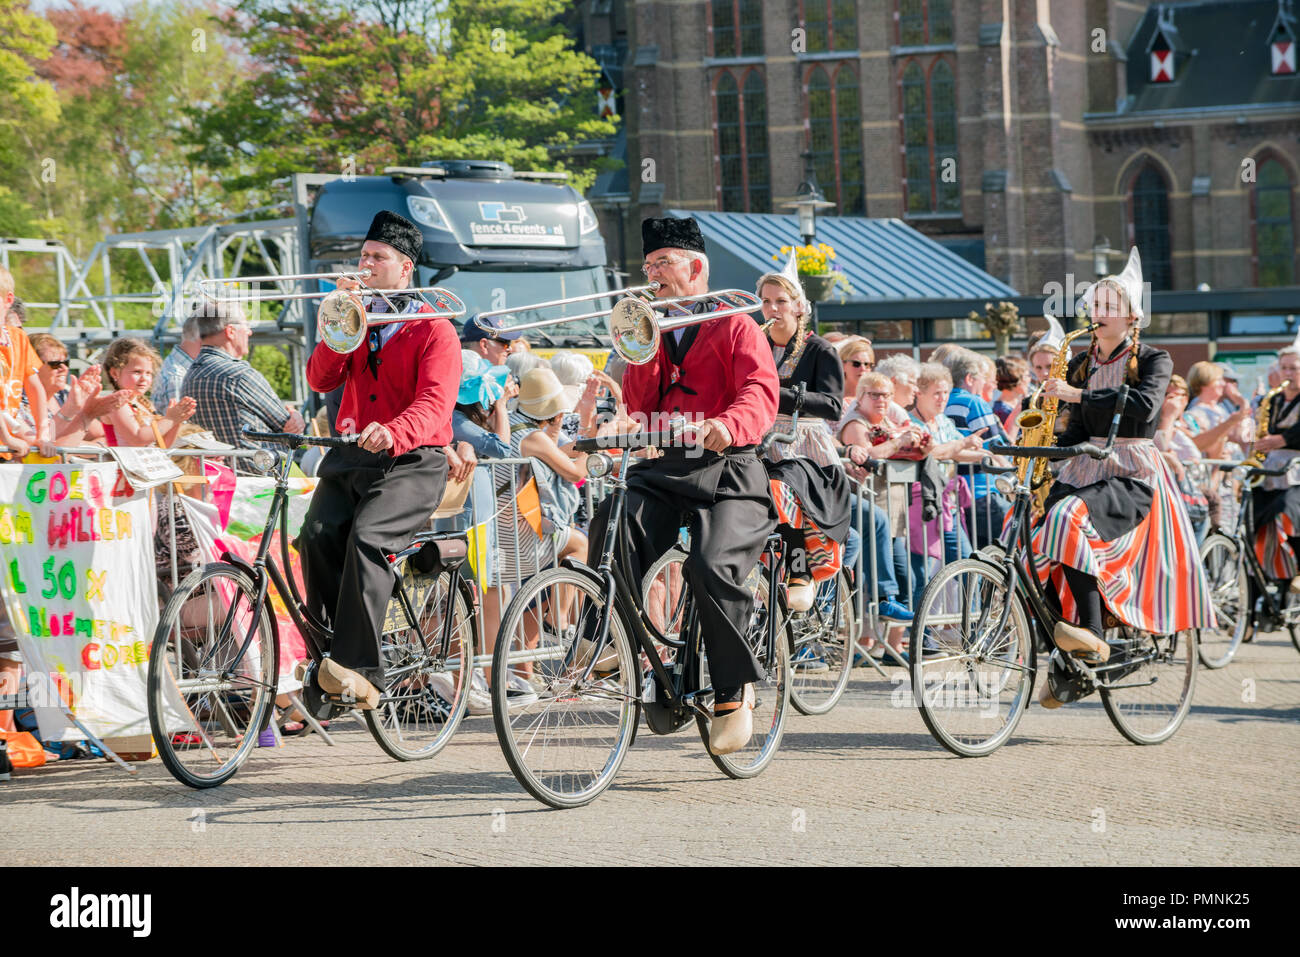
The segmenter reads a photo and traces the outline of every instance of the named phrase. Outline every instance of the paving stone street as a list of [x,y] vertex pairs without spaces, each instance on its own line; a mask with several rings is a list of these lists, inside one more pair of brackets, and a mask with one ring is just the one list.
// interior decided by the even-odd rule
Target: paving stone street
[[285,748],[259,750],[232,781],[214,790],[195,792],[175,782],[157,760],[146,762],[134,778],[103,762],[81,761],[18,773],[0,789],[5,834],[0,864],[114,865],[295,864],[633,864],[646,863],[947,865],[966,864],[1293,865],[1300,862],[1300,803],[1295,771],[1300,747],[1300,655],[1280,633],[1244,645],[1228,669],[1199,672],[1193,711],[1177,735],[1163,746],[1137,747],[1120,738],[1095,697],[1052,713],[1032,704],[1011,741],[988,759],[959,759],[934,743],[915,708],[890,706],[890,684],[861,668],[840,705],[826,717],[791,715],[780,754],[764,773],[752,781],[725,780],[709,761],[693,725],[658,739],[643,727],[614,787],[586,808],[563,812],[542,808],[514,782],[487,717],[469,717],[449,747],[429,762],[397,763],[384,756],[359,721],[337,721],[333,749],[313,736],[289,739]]

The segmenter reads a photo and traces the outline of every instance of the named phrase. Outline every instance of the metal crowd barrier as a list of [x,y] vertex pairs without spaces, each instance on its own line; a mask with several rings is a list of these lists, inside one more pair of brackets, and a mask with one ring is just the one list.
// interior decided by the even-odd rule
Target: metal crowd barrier
[[[952,503],[946,493],[940,492],[936,517],[913,532],[912,497],[920,494],[919,485],[924,462],[886,459],[872,461],[876,469],[859,478],[848,476],[852,491],[859,504],[852,507],[852,520],[860,541],[859,565],[862,574],[855,574],[854,608],[858,621],[898,664],[905,664],[888,643],[888,630],[894,625],[881,622],[879,609],[881,575],[875,541],[873,508],[884,510],[890,540],[889,561],[901,551],[903,577],[893,574],[899,589],[897,599],[915,614],[918,605],[914,597],[922,593],[925,583],[951,559],[943,537],[945,525],[952,524],[957,559],[972,552],[977,548],[976,521],[981,520],[993,530],[992,540],[1000,539],[1000,527],[993,510],[992,476],[988,476],[991,494],[975,500],[972,479],[981,466],[972,464],[946,465],[945,490],[953,479],[967,484],[969,503],[964,509],[960,503],[961,493]],[[885,677],[877,659],[868,656],[869,664]],[[938,545],[938,558],[929,555],[932,545]],[[919,538],[920,554],[914,553],[913,544]],[[841,460],[846,469],[853,467],[849,460]],[[937,542],[932,538],[932,529],[940,536]],[[925,578],[918,583],[918,571]]]
[[[855,617],[900,665],[904,662],[891,650],[879,615],[881,571],[876,548],[872,507],[884,509],[890,533],[889,559],[893,561],[896,538],[902,538],[903,578],[898,579],[898,600],[915,613],[916,565],[927,580],[950,559],[941,538],[938,561],[929,555],[933,531],[950,522],[958,532],[958,557],[966,552],[962,540],[974,550],[974,522],[977,517],[992,519],[991,499],[972,500],[965,510],[940,495],[940,515],[913,534],[911,500],[918,483],[923,463],[905,460],[876,460],[879,473],[869,472],[861,479],[848,476],[852,493],[860,504],[852,509],[852,521],[862,548],[855,569]],[[497,588],[497,622],[514,592],[536,573],[558,564],[559,551],[553,535],[538,541],[518,507],[522,467],[534,464],[530,457],[479,460],[464,511],[458,516],[430,521],[436,530],[464,532],[471,536],[481,570],[474,576],[480,591]],[[201,469],[206,459],[227,460],[254,456],[252,449],[217,452],[192,449],[163,450],[171,457],[198,457]],[[474,611],[484,643],[475,657],[475,667],[491,666],[491,655],[487,648],[486,595],[482,595]],[[588,479],[582,489],[588,521],[608,490],[604,482]],[[63,463],[72,457],[102,460],[112,457],[105,447],[57,448]],[[175,522],[169,522],[172,589],[179,585]],[[959,465],[957,475],[967,483],[978,466]],[[175,487],[167,482],[168,512],[174,514]],[[911,545],[918,536],[923,555],[914,557]],[[873,657],[870,664],[884,677],[885,673]],[[984,516],[977,516],[982,501]]]

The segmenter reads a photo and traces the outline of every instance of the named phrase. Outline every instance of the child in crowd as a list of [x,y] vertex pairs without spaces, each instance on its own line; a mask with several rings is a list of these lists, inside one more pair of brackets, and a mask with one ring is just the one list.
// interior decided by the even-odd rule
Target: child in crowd
[[0,443],[16,457],[25,456],[31,445],[21,437],[19,419],[22,397],[26,395],[36,427],[35,438],[45,456],[52,454],[51,436],[46,406],[45,391],[38,377],[41,362],[23,329],[8,322],[9,314],[15,300],[13,276],[6,267],[0,266]]

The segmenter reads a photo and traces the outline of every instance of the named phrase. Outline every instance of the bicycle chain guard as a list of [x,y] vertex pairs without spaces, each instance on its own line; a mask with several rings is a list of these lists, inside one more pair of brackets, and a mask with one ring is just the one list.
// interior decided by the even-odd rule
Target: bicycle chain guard
[[1048,686],[1054,698],[1064,704],[1079,700],[1093,692],[1095,687],[1090,679],[1083,673],[1071,667],[1065,662],[1061,652],[1054,649],[1050,658],[1047,676]]

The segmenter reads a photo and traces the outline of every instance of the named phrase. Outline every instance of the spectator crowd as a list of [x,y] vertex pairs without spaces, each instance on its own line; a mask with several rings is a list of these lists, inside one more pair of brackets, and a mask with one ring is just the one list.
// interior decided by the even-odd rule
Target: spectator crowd
[[[982,469],[993,443],[1015,443],[1018,417],[1058,357],[1052,343],[1033,335],[1024,354],[994,356],[946,343],[921,362],[902,352],[878,358],[869,339],[835,332],[813,337],[806,329],[807,304],[799,290],[764,276],[758,292],[790,312],[789,327],[772,343],[784,391],[806,366],[809,402],[822,445],[854,481],[854,526],[843,554],[859,588],[869,582],[886,628],[861,635],[855,657],[904,662],[905,630],[927,579],[938,567],[998,539],[1010,503]],[[182,337],[165,360],[143,339],[121,336],[79,374],[72,374],[67,347],[50,334],[25,335],[10,273],[0,267],[0,441],[12,456],[89,444],[171,447],[197,431],[236,449],[252,447],[240,430],[303,431],[308,424],[248,362],[251,329],[237,303],[208,301],[185,320]],[[600,371],[584,353],[560,350],[543,359],[517,333],[467,322],[462,333],[462,377],[452,422],[456,450],[482,463],[511,459],[516,463],[476,470],[474,502],[507,507],[525,485],[535,490],[539,515],[530,535],[521,521],[511,531],[495,522],[481,571],[483,631],[489,653],[511,584],[563,558],[588,559],[585,455],[573,448],[577,439],[629,428],[620,390],[623,361],[614,355]],[[1234,506],[1235,496],[1201,460],[1242,458],[1255,436],[1254,410],[1231,367],[1200,361],[1169,383],[1155,439],[1182,492],[1199,539]],[[22,667],[8,620],[0,622],[0,695],[14,693]],[[875,464],[883,460],[917,463],[916,482],[887,482]],[[476,675],[469,702],[470,713],[490,713],[493,705],[481,675]],[[336,427],[337,397],[332,397],[314,426],[322,431]],[[533,693],[524,674],[512,690],[521,702]],[[1279,363],[1300,365],[1300,349],[1286,349]],[[1280,383],[1283,371],[1278,364],[1268,373],[1268,388]],[[0,730],[13,730],[9,712],[0,712]],[[468,499],[461,527],[474,518]]]

